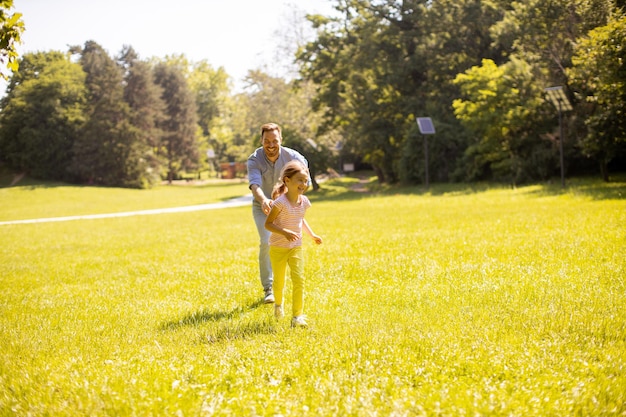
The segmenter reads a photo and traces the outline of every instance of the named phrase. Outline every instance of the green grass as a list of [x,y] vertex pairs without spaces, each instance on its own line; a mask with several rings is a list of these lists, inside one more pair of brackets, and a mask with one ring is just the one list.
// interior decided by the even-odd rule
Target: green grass
[[[256,265],[257,239],[249,207],[187,213],[50,223],[0,225],[0,415],[34,416],[203,415],[426,415],[512,415],[516,416],[625,415],[626,406],[626,181],[605,184],[589,180],[572,181],[565,191],[555,184],[516,188],[438,184],[429,188],[368,186],[377,193],[349,192],[356,180],[346,179],[323,184],[323,189],[310,195],[314,203],[306,218],[325,244],[305,243],[307,275],[305,309],[311,325],[309,329],[290,329],[288,321],[275,323],[271,306],[262,305]],[[211,202],[248,192],[245,183],[196,187],[163,187],[147,191],[56,186],[0,188],[0,220],[134,210]],[[290,294],[287,290],[286,311],[290,311]]]
[[0,221],[20,220],[25,219],[113,213],[204,204],[217,202],[244,195],[249,192],[246,182],[236,180],[215,184],[209,183],[202,185],[162,185],[150,190],[138,190],[102,187],[78,187],[65,184],[22,185],[0,188]]

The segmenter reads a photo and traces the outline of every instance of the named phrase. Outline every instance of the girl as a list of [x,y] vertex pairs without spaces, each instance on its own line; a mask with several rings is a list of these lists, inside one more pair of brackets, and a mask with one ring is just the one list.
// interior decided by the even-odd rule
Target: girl
[[305,212],[311,205],[309,200],[304,194],[309,184],[309,171],[300,161],[294,160],[287,163],[282,169],[279,181],[275,186],[271,196],[274,202],[266,219],[265,228],[271,232],[270,241],[270,258],[274,274],[273,289],[275,300],[275,316],[278,320],[284,317],[283,302],[283,291],[285,283],[285,274],[287,265],[289,265],[293,284],[292,305],[293,316],[292,327],[306,327],[307,323],[303,314],[304,286],[304,261],[302,247],[302,228],[306,231],[318,245],[322,243],[322,238],[314,233],[304,218]]

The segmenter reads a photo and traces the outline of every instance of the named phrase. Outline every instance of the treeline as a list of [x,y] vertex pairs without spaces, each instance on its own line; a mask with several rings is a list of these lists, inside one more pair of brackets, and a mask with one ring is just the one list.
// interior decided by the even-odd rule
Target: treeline
[[73,46],[67,52],[53,51],[25,54],[20,60],[19,71],[12,75],[5,95],[0,102],[0,162],[15,172],[26,173],[35,178],[85,184],[145,188],[162,181],[194,176],[207,171],[216,176],[220,174],[219,163],[244,161],[256,146],[260,146],[259,127],[266,120],[280,121],[287,143],[306,153],[312,162],[319,161],[315,166],[325,166],[329,163],[322,142],[311,147],[306,140],[314,137],[315,115],[310,113],[311,90],[302,86],[296,89],[293,82],[257,70],[249,72],[246,78],[246,92],[233,94],[229,76],[222,68],[213,68],[207,61],[190,62],[183,55],[141,60],[131,46],[124,47],[114,59],[95,41],[87,41],[83,47]]
[[[381,182],[422,183],[426,174],[426,159],[432,181],[494,180],[515,183],[549,179],[560,172],[557,110],[545,98],[545,87],[562,86],[574,109],[564,114],[565,133],[563,143],[565,168],[568,175],[597,172],[607,181],[611,170],[623,169],[626,158],[626,20],[623,0],[528,0],[520,3],[501,0],[439,0],[392,1],[336,0],[334,16],[307,16],[316,31],[315,39],[292,46],[298,76],[289,80],[258,70],[249,71],[243,92],[233,93],[228,74],[206,62],[190,62],[183,56],[143,59],[129,46],[113,58],[93,40],[67,50],[24,54],[0,104],[0,163],[37,178],[82,183],[145,188],[161,181],[209,170],[216,172],[218,163],[243,161],[259,143],[258,126],[272,120],[282,125],[285,144],[304,152],[316,172],[348,162],[373,168]],[[428,159],[415,117],[431,117],[437,132],[429,140]]]
[[437,133],[430,139],[429,171],[436,181],[498,180],[516,183],[546,179],[559,173],[558,119],[555,107],[545,100],[545,88],[562,85],[575,110],[565,114],[564,155],[566,172],[572,174],[594,171],[608,181],[610,168],[624,169],[626,133],[626,25],[623,0],[420,0],[388,1],[337,0],[338,17],[315,16],[309,19],[318,30],[318,38],[300,50],[298,57],[303,77],[315,84],[317,91],[313,109],[323,111],[325,129],[337,129],[344,138],[344,150],[372,165],[381,181],[421,182],[425,173],[423,141],[415,117],[432,117]]
[[[197,105],[186,77],[187,63],[174,60],[155,62],[140,61],[132,48],[125,48],[115,62],[98,43],[87,41],[83,48],[74,47],[68,52],[43,52],[25,55],[21,61],[19,71],[13,75],[2,103],[2,113],[0,117],[0,151],[4,162],[12,169],[28,173],[36,178],[95,184],[145,188],[164,178],[171,179],[178,176],[181,171],[197,169],[201,160],[199,154],[203,147],[197,127],[203,122],[199,117],[202,111],[210,111]],[[221,74],[198,67],[197,72],[213,77]]]

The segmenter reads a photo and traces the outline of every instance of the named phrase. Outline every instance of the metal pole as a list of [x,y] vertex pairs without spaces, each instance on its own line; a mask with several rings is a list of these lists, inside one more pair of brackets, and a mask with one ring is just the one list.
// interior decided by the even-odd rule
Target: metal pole
[[428,135],[424,135],[424,144],[425,164],[425,184],[426,188],[429,188],[429,174],[428,159],[429,161],[428,154],[428,141],[427,139]]
[[564,138],[563,134],[562,113],[561,100],[558,101],[559,106],[558,110],[559,114],[559,124],[560,134],[559,138],[560,152],[560,160],[561,176],[561,180],[562,188],[566,187],[565,186],[564,173],[564,157],[563,146]]

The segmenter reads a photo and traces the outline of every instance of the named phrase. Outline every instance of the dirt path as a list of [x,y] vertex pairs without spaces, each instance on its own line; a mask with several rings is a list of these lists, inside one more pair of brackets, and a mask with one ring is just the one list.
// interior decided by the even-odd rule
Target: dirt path
[[356,192],[365,193],[369,191],[367,187],[368,182],[369,184],[369,179],[365,178],[362,178],[356,183],[351,186],[351,190],[355,191]]

